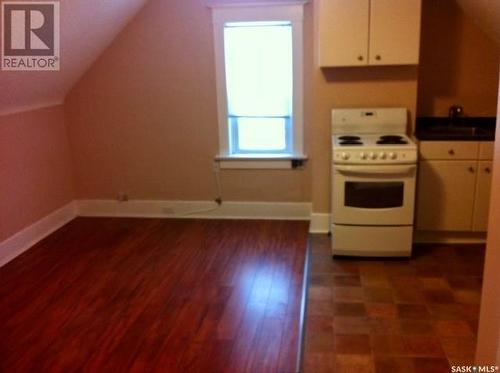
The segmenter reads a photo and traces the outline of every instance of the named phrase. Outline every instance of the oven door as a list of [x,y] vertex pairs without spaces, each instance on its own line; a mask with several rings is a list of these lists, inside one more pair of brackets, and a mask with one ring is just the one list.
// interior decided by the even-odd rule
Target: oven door
[[333,178],[332,216],[334,224],[359,225],[412,225],[414,212],[416,165],[410,165],[334,165]]

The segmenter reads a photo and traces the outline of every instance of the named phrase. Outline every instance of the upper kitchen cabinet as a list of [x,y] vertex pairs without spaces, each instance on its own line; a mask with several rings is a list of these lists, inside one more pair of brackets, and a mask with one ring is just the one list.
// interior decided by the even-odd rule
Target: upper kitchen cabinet
[[407,65],[418,64],[419,54],[420,34],[421,0],[318,0],[319,44],[319,63],[321,67],[359,66],[374,65]]
[[318,0],[319,14],[319,54],[320,66],[324,67],[331,66],[348,66],[367,65],[368,61],[368,43],[369,37],[368,33],[369,23],[369,0]]
[[374,65],[407,65],[418,64],[419,58],[420,32],[421,10],[421,0],[370,0],[370,19],[369,64]]

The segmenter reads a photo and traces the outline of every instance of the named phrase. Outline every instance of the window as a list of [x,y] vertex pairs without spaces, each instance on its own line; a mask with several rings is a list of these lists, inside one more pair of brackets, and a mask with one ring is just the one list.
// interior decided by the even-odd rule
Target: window
[[291,153],[291,128],[293,109],[293,72],[292,39],[291,24],[287,22],[253,23],[241,22],[239,23],[229,23],[224,26],[225,70],[227,96],[228,116],[229,146],[231,154],[254,153]]
[[303,151],[302,126],[303,106],[302,20],[302,3],[289,4],[266,6],[227,6],[213,9],[218,103],[220,157],[287,157],[302,156]]

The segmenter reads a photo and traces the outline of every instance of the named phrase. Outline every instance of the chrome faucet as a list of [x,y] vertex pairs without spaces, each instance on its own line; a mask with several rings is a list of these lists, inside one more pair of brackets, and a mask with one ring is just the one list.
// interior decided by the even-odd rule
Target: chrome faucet
[[456,123],[457,119],[462,117],[463,115],[463,107],[459,105],[451,105],[449,109],[449,116],[448,114],[449,120],[449,125],[451,126]]

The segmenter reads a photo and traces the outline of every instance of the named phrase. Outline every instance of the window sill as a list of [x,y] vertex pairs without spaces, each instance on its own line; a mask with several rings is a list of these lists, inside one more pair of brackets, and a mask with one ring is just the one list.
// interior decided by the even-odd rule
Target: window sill
[[281,155],[273,154],[266,154],[258,155],[253,154],[249,155],[219,155],[215,157],[215,160],[221,169],[298,169],[302,168],[305,162],[309,158],[305,155],[300,155],[286,154]]

